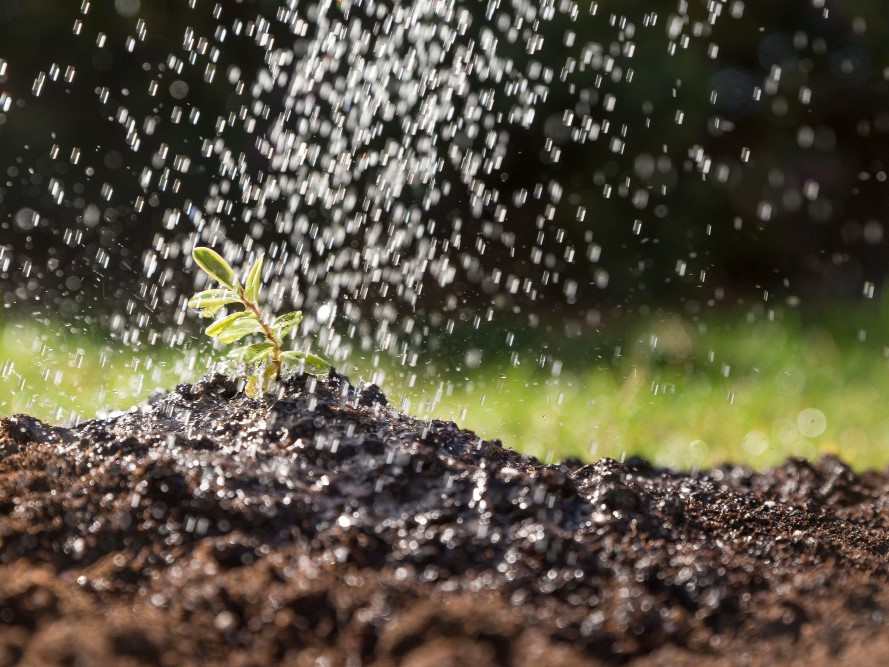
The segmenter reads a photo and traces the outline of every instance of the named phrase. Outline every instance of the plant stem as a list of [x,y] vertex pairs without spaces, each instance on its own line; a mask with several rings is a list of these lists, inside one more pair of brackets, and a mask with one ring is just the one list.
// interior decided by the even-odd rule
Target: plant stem
[[280,353],[281,351],[281,340],[274,335],[269,325],[266,323],[258,306],[244,296],[243,291],[239,289],[238,296],[245,308],[254,313],[266,339],[273,345],[272,352],[272,365],[275,369],[276,379],[280,381],[281,361]]

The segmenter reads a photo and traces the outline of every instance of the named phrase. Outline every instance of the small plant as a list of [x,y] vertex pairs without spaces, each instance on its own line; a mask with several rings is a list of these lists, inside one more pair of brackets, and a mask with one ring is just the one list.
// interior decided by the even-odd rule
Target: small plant
[[249,335],[262,334],[263,341],[234,349],[228,356],[242,361],[254,370],[249,374],[246,390],[249,396],[258,396],[268,390],[274,381],[279,380],[285,363],[302,364],[306,372],[320,374],[328,371],[332,364],[320,357],[306,352],[282,349],[283,337],[302,321],[302,311],[294,311],[278,316],[269,323],[258,304],[264,255],[260,255],[249,270],[242,286],[231,267],[221,255],[206,247],[196,247],[191,254],[198,266],[213,279],[220,284],[221,288],[205,290],[194,295],[188,302],[189,307],[195,309],[204,317],[213,317],[226,306],[239,303],[244,309],[219,318],[206,328],[205,333],[223,343],[233,343]]

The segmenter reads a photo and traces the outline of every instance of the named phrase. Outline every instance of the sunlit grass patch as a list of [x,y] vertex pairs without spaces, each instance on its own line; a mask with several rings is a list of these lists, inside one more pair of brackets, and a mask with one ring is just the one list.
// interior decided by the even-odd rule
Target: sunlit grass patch
[[[831,333],[825,325],[804,326],[794,323],[739,321],[700,329],[669,319],[644,325],[631,338],[635,343],[620,359],[578,368],[565,363],[559,377],[528,364],[486,364],[474,370],[462,385],[453,378],[440,382],[438,388],[411,397],[411,409],[425,417],[449,417],[463,426],[549,461],[572,455],[585,459],[641,455],[659,464],[689,468],[709,466],[728,460],[758,467],[774,464],[789,456],[815,457],[822,453],[836,453],[856,467],[881,467],[889,461],[889,417],[885,397],[889,395],[889,362],[879,343],[866,344],[840,330]],[[659,348],[653,340],[677,335],[676,326],[684,327],[683,350]]]
[[72,422],[104,412],[129,408],[146,398],[156,387],[172,387],[179,382],[195,379],[205,371],[194,356],[174,347],[158,345],[134,350],[95,334],[73,332],[58,324],[19,320],[0,323],[0,414],[27,413],[55,422]]
[[[508,356],[494,354],[474,368],[446,368],[440,363],[435,372],[410,374],[394,364],[373,368],[367,359],[354,358],[338,366],[355,381],[379,380],[391,402],[424,419],[447,419],[549,462],[571,455],[586,459],[641,455],[659,464],[688,468],[709,466],[727,460],[761,467],[791,456],[814,457],[823,452],[836,453],[856,467],[881,467],[889,461],[889,364],[880,339],[857,335],[851,319],[803,326],[796,322],[734,321],[697,326],[669,317],[639,325],[631,334],[626,334],[620,352],[597,361],[579,352],[584,341],[562,341],[557,374],[552,363],[541,369],[528,354],[517,364]],[[205,371],[210,348],[157,345],[133,351],[111,340],[32,321],[0,324],[0,414],[26,412],[54,422],[70,421],[136,405],[154,390],[199,378]]]

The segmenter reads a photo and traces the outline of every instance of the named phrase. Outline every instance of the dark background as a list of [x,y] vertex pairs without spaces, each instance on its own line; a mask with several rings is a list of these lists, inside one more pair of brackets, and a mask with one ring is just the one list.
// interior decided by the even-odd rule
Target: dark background
[[[522,189],[562,187],[552,220],[540,221],[547,197],[512,207],[495,240],[481,225],[494,214],[487,209],[466,234],[493,242],[478,266],[463,269],[450,290],[472,303],[492,298],[485,278],[498,266],[521,279],[538,277],[542,268],[528,259],[536,245],[562,281],[542,288],[532,308],[544,314],[619,307],[630,313],[663,306],[688,312],[746,301],[801,299],[803,304],[861,299],[871,282],[879,295],[887,270],[887,163],[889,150],[889,2],[826,2],[827,13],[813,1],[746,3],[742,17],[708,23],[708,3],[693,1],[676,34],[668,34],[675,4],[641,1],[600,2],[595,17],[583,6],[574,21],[566,11],[538,24],[545,48],[530,59],[521,39],[512,44],[502,34],[500,51],[522,67],[536,60],[556,72],[531,128],[510,127],[507,161],[491,179],[509,202]],[[262,65],[265,51],[248,37],[230,37],[218,45],[214,83],[202,81],[203,63],[173,73],[168,56],[187,57],[182,45],[186,28],[210,38],[221,26],[275,15],[278,2],[225,2],[222,18],[214,19],[210,2],[141,2],[94,2],[79,36],[71,30],[80,5],[46,0],[0,0],[0,92],[0,287],[5,305],[33,308],[36,298],[69,316],[88,308],[144,303],[143,255],[160,238],[175,238],[180,231],[165,229],[165,215],[199,204],[218,175],[214,161],[200,158],[201,143],[217,134],[213,121],[252,103],[249,90],[238,92],[226,73],[236,65],[247,82]],[[618,68],[634,70],[632,80],[614,81],[600,69],[558,78],[566,59],[587,42],[597,42]],[[449,220],[473,218],[465,198],[457,187],[430,212],[443,239],[453,232]],[[251,173],[269,168],[253,141],[263,130],[261,121],[253,136],[225,129],[226,144],[243,152]],[[566,112],[610,123],[610,133],[580,144],[562,122]],[[476,15],[466,41],[497,22],[483,18],[485,3],[465,3]],[[225,220],[232,236],[255,234],[234,210]],[[50,78],[54,63],[61,73],[35,97],[31,88],[40,71]],[[431,285],[419,307],[436,308],[445,294]],[[267,219],[260,222],[263,244],[279,237]],[[129,117],[141,134],[137,151],[127,141]],[[279,40],[295,40],[274,20],[271,30]],[[512,254],[501,240],[504,229],[514,236]],[[657,9],[657,25],[643,30],[647,15]],[[175,155],[189,155],[190,165],[176,169]],[[162,169],[171,169],[165,189],[157,185]],[[148,188],[139,183],[146,168],[154,172]],[[183,121],[170,122],[174,106],[183,108]],[[625,135],[622,152],[613,150],[621,129]],[[146,39],[139,39],[138,19],[147,25]],[[63,81],[68,66],[76,69],[72,83]],[[201,111],[197,122],[187,120],[190,109]],[[272,202],[268,219],[286,202]],[[574,45],[565,45],[568,30],[576,34]],[[569,280],[578,283],[575,293],[565,293]],[[734,3],[715,3],[728,15]],[[171,280],[191,284],[178,270]],[[70,157],[75,146],[81,151],[76,165]],[[150,118],[156,118],[153,134],[145,130]],[[622,47],[634,44],[632,57]]]

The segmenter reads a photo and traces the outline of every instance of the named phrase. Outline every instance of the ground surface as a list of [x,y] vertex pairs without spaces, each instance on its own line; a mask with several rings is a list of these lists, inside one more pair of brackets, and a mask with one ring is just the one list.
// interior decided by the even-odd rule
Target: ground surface
[[294,377],[282,387],[278,398],[248,399],[220,377],[156,396],[144,410],[64,430],[21,415],[0,421],[0,665],[433,665],[738,664],[889,664],[889,559],[889,473],[855,474],[835,458],[812,464],[795,460],[763,473],[728,466],[692,475],[653,468],[640,461],[567,462],[546,466],[446,422],[417,421],[394,410],[375,386],[356,390],[340,375],[321,378]]

